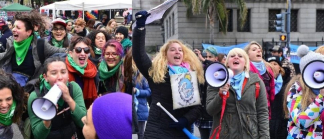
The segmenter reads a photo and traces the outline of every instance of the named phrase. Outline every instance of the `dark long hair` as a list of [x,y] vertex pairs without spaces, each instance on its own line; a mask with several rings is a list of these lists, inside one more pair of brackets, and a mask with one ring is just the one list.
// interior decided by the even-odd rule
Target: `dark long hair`
[[4,71],[0,69],[0,90],[7,88],[11,90],[13,99],[14,100],[16,101],[16,106],[14,114],[12,118],[12,122],[15,123],[19,122],[21,119],[22,115],[24,111],[24,92],[23,88],[19,85],[11,74],[8,74],[4,72]]

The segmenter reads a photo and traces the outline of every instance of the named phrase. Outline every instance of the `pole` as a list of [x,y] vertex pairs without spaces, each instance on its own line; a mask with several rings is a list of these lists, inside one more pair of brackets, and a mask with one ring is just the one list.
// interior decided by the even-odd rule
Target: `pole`
[[287,15],[287,46],[288,50],[287,55],[290,56],[290,33],[291,19],[290,21],[291,17],[291,0],[287,0],[288,4]]

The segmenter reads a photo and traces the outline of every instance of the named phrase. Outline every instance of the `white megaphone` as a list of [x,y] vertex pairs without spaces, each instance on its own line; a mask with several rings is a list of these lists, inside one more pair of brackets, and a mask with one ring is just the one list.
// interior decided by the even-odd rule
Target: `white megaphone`
[[324,88],[324,61],[319,60],[315,60],[307,64],[302,72],[302,78],[304,82],[309,88],[316,89],[320,89]]
[[[205,72],[205,78],[208,84],[213,87],[220,87],[224,85],[230,81],[230,80],[234,75],[233,71],[230,69],[226,68],[226,66],[221,63],[217,62],[208,66]],[[223,92],[224,95],[226,95],[226,92]]]
[[59,87],[56,84],[52,86],[52,87],[49,91],[44,97],[40,98],[36,98],[32,103],[32,110],[35,115],[39,118],[43,120],[49,120],[53,119],[56,115],[57,113],[56,106],[57,102],[61,96],[62,94],[62,92]]

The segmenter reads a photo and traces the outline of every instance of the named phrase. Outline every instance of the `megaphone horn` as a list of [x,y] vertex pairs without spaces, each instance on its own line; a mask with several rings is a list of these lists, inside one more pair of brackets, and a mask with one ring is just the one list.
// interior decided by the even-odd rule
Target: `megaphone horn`
[[320,89],[324,88],[324,61],[318,60],[314,60],[307,64],[302,72],[302,78],[304,82],[309,88],[316,89]]
[[227,67],[221,63],[217,62],[208,66],[205,72],[205,78],[207,82],[210,86],[216,87],[220,87],[226,84],[233,76],[233,72],[229,69],[225,68]]
[[43,120],[49,120],[53,119],[56,115],[57,114],[56,105],[59,98],[61,97],[62,93],[62,92],[59,87],[56,84],[52,86],[52,87],[49,91],[44,97],[40,98],[36,98],[32,103],[32,110],[35,115],[39,118]]

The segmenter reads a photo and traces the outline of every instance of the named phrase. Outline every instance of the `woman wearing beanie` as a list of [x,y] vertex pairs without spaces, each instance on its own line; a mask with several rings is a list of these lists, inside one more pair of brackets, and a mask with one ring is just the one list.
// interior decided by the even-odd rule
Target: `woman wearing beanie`
[[91,57],[94,59],[99,62],[101,58],[103,46],[105,45],[107,41],[111,39],[111,37],[106,31],[98,30],[94,30],[86,36],[91,40],[91,45],[92,49],[94,52],[94,57]]
[[[208,86],[207,91],[207,111],[213,118],[213,127],[210,138],[215,139],[218,134],[220,139],[269,139],[269,125],[267,105],[267,100],[265,86],[261,79],[259,78],[257,74],[250,72],[250,63],[249,58],[245,51],[239,48],[233,48],[228,54],[225,64],[226,67],[232,70],[234,75],[227,84],[221,87],[215,88],[217,87]],[[224,100],[223,97],[228,97],[224,108],[223,104],[222,104]],[[227,92],[227,96],[223,96],[223,92]],[[221,127],[221,131],[218,130],[220,125]]]
[[[204,82],[203,68],[196,54],[181,42],[178,40],[171,40],[165,43],[160,49],[160,51],[152,62],[145,52],[145,22],[149,14],[147,11],[141,11],[135,14],[136,20],[136,26],[133,31],[133,42],[134,44],[132,49],[133,58],[137,67],[142,74],[148,81],[152,94],[152,102],[150,108],[149,115],[144,136],[144,138],[179,139],[186,139],[188,138],[182,130],[184,128],[190,129],[191,125],[200,118],[202,109],[201,105],[197,105],[178,109],[174,109],[173,104],[174,102],[172,97],[171,78],[175,74],[186,74],[190,71],[195,71],[196,73],[198,84],[203,84]],[[174,122],[156,103],[160,102],[162,106],[174,116],[179,122]]]
[[290,69],[286,67],[282,67],[281,63],[280,58],[279,56],[272,56],[268,58],[267,57],[267,62],[269,62],[274,67],[275,87],[275,97],[274,101],[271,106],[272,111],[270,123],[270,138],[273,139],[283,139],[287,138],[287,133],[288,135],[287,129],[287,125],[288,119],[284,117],[284,112],[282,108],[282,106],[284,98],[284,93],[286,86],[290,80]]
[[61,48],[67,48],[69,46],[70,40],[72,36],[72,35],[68,33],[66,29],[66,25],[65,21],[59,18],[52,21],[53,27],[50,34],[48,38],[48,42],[53,46]]
[[128,94],[120,92],[116,92],[114,93],[108,94],[101,97],[97,98],[89,108],[86,116],[82,118],[84,125],[83,129],[83,133],[86,139],[132,139],[132,132],[131,128],[132,122],[132,96]]
[[[86,110],[81,89],[76,82],[69,82],[68,68],[63,58],[57,57],[51,57],[46,59],[44,63],[44,69],[39,81],[35,86],[35,91],[32,92],[28,100],[28,113],[30,120],[32,134],[35,139],[70,139],[83,134],[77,134],[77,131],[83,127],[83,122],[82,124],[81,118],[86,115]],[[62,92],[61,96],[57,102],[57,115],[53,119],[49,120],[44,120],[37,117],[32,109],[32,103],[36,98],[45,96],[54,85],[57,85]]]
[[132,42],[128,37],[128,29],[126,27],[122,26],[121,26],[119,27],[118,27],[115,33],[115,39],[122,44],[123,49],[124,53],[127,53],[128,49],[132,46]]
[[[0,67],[8,73],[12,73],[17,82],[24,88],[25,92],[29,93],[34,89],[34,85],[40,74],[41,74],[40,69],[42,68],[41,63],[39,59],[39,55],[37,51],[37,37],[33,34],[34,30],[35,22],[40,22],[41,16],[38,12],[35,11],[28,14],[15,14],[15,22],[14,27],[12,31],[14,36],[7,38],[7,46],[6,51],[0,54]],[[59,48],[51,46],[48,42],[45,41],[44,46],[44,50],[43,54],[45,59],[50,56],[56,53],[61,53],[65,52],[66,48]]]
[[73,33],[79,36],[86,37],[89,33],[89,31],[85,28],[86,24],[86,23],[82,18],[78,18],[75,22],[74,27],[74,31]]
[[91,105],[93,101],[97,98],[99,77],[97,73],[97,69],[95,64],[89,60],[89,56],[88,56],[92,50],[91,49],[91,40],[85,37],[76,36],[72,37],[71,42],[69,49],[69,53],[67,56],[65,61],[67,64],[68,73],[69,77],[69,81],[74,81],[81,87],[83,91],[83,95],[86,107],[87,109]]
[[100,79],[99,84],[99,95],[102,95],[107,93],[116,92],[125,92],[124,81],[124,72],[123,59],[124,53],[121,44],[117,41],[113,39],[110,39],[104,46],[102,50],[102,60],[99,64],[98,66],[99,78]]
[[[306,85],[302,76],[303,75],[297,75],[289,82],[285,91],[284,102],[284,106],[285,116],[289,119],[287,127],[288,127],[288,135],[287,139],[298,139],[303,138],[322,139],[322,129],[323,131],[322,121],[320,120],[320,116],[323,110],[324,89],[314,89],[307,86]],[[305,45],[301,45],[297,50],[297,54],[300,58],[300,69],[303,73],[306,65],[315,60],[318,60],[324,62],[324,56],[318,53],[315,53],[309,50],[309,48]]]
[[0,70],[0,103],[1,101],[0,110],[0,138],[7,139],[23,139],[23,137],[17,125],[21,119],[22,114],[24,110],[24,105],[23,101],[24,95],[24,91],[20,86],[10,74],[6,74],[3,70]]
[[259,76],[263,81],[266,86],[267,98],[268,102],[269,118],[270,120],[271,118],[271,105],[273,102],[275,98],[275,82],[274,78],[273,69],[272,65],[265,61],[262,57],[262,47],[261,45],[254,41],[251,41],[244,49],[247,54],[248,54],[250,61],[250,69],[253,73],[257,73]]

